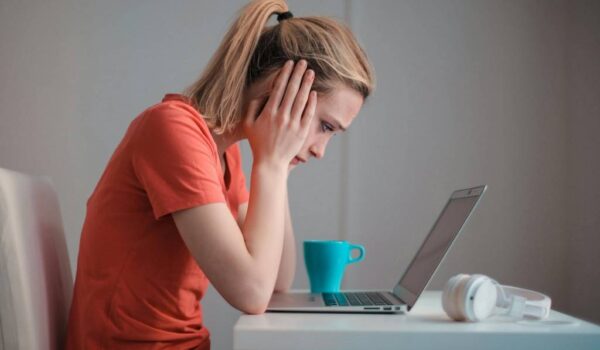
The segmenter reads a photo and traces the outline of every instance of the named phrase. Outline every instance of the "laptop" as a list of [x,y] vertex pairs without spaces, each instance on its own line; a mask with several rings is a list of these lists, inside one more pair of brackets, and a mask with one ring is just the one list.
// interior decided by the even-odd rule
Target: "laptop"
[[322,293],[296,292],[274,293],[266,310],[270,312],[365,313],[402,313],[410,311],[427,285],[444,258],[449,249],[473,211],[488,186],[481,186],[454,191],[436,221],[406,270],[392,290],[385,291],[371,290],[341,291],[337,293]]

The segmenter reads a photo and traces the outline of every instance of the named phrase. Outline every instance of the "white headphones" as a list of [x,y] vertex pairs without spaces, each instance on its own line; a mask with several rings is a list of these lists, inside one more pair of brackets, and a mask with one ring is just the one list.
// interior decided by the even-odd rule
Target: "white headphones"
[[465,274],[460,274],[451,278],[445,285],[442,296],[442,305],[444,310],[449,317],[457,321],[468,321],[473,322],[480,321],[492,315],[506,315],[517,318],[545,319],[551,310],[551,299],[546,295],[529,290],[508,286],[504,286],[484,275],[478,274],[471,275]]

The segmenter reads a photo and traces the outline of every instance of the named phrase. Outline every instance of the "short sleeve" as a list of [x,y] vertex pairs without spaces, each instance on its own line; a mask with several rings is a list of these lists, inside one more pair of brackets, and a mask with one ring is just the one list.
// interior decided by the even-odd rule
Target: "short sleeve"
[[200,205],[217,202],[226,202],[220,177],[219,167],[214,144],[207,126],[200,116],[186,108],[175,103],[162,103],[140,117],[139,123],[134,132],[132,143],[132,163],[134,171],[150,202],[155,218],[158,219],[166,214]]

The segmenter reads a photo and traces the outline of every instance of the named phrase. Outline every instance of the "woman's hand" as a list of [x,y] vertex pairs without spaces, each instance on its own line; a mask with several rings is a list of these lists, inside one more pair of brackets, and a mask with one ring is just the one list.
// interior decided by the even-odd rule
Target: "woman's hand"
[[317,99],[316,92],[310,90],[314,79],[314,71],[308,70],[306,61],[302,60],[295,64],[290,59],[281,69],[274,83],[273,89],[262,111],[259,110],[264,99],[259,98],[249,101],[243,127],[253,153],[254,164],[266,163],[271,165],[288,167],[289,164],[301,149],[308,134],[309,127],[315,112]]

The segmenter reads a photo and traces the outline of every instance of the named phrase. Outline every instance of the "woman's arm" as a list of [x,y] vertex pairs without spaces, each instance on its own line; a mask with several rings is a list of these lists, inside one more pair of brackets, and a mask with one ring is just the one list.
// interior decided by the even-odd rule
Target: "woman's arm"
[[289,206],[289,200],[286,190],[285,207],[285,212],[284,237],[283,250],[278,274],[275,286],[275,292],[284,292],[290,289],[293,282],[296,268],[296,244],[295,239]]
[[[283,250],[279,270],[275,287],[275,292],[283,292],[288,291],[291,287],[294,279],[296,267],[296,258],[297,252],[295,239],[289,206],[289,198],[286,190],[286,213],[285,217]],[[242,227],[246,216],[248,205],[247,203],[243,203],[238,210],[238,226]]]
[[283,249],[286,208],[286,193],[289,163],[297,153],[306,138],[316,105],[316,93],[310,91],[314,73],[306,74],[306,62],[301,62],[291,74],[293,64],[286,64],[262,112],[258,111],[261,105],[261,100],[251,100],[244,124],[245,131],[252,149],[254,161],[251,176],[251,188],[247,213],[241,229],[225,203],[212,203],[173,213],[172,216],[183,240],[203,271],[219,293],[233,306],[244,312],[254,314],[264,312],[275,287]]
[[287,179],[287,169],[283,168],[279,169],[257,165],[252,170],[252,187],[247,216],[241,231],[225,203],[213,203],[173,213],[173,218],[180,234],[196,261],[213,285],[229,304],[246,313],[255,314],[264,312],[274,288],[280,261],[283,242],[285,188]]
[[[296,257],[297,253],[296,246],[296,238],[294,234],[294,228],[292,224],[292,218],[290,211],[289,198],[286,190],[286,195],[285,202],[286,206],[285,223],[284,227],[285,231],[283,239],[283,251],[281,255],[281,262],[279,265],[279,271],[277,274],[277,280],[275,283],[275,292],[284,292],[289,290],[292,286],[296,272]],[[244,203],[239,206],[237,222],[240,228],[243,226],[246,219],[246,214],[248,210],[248,203]]]

